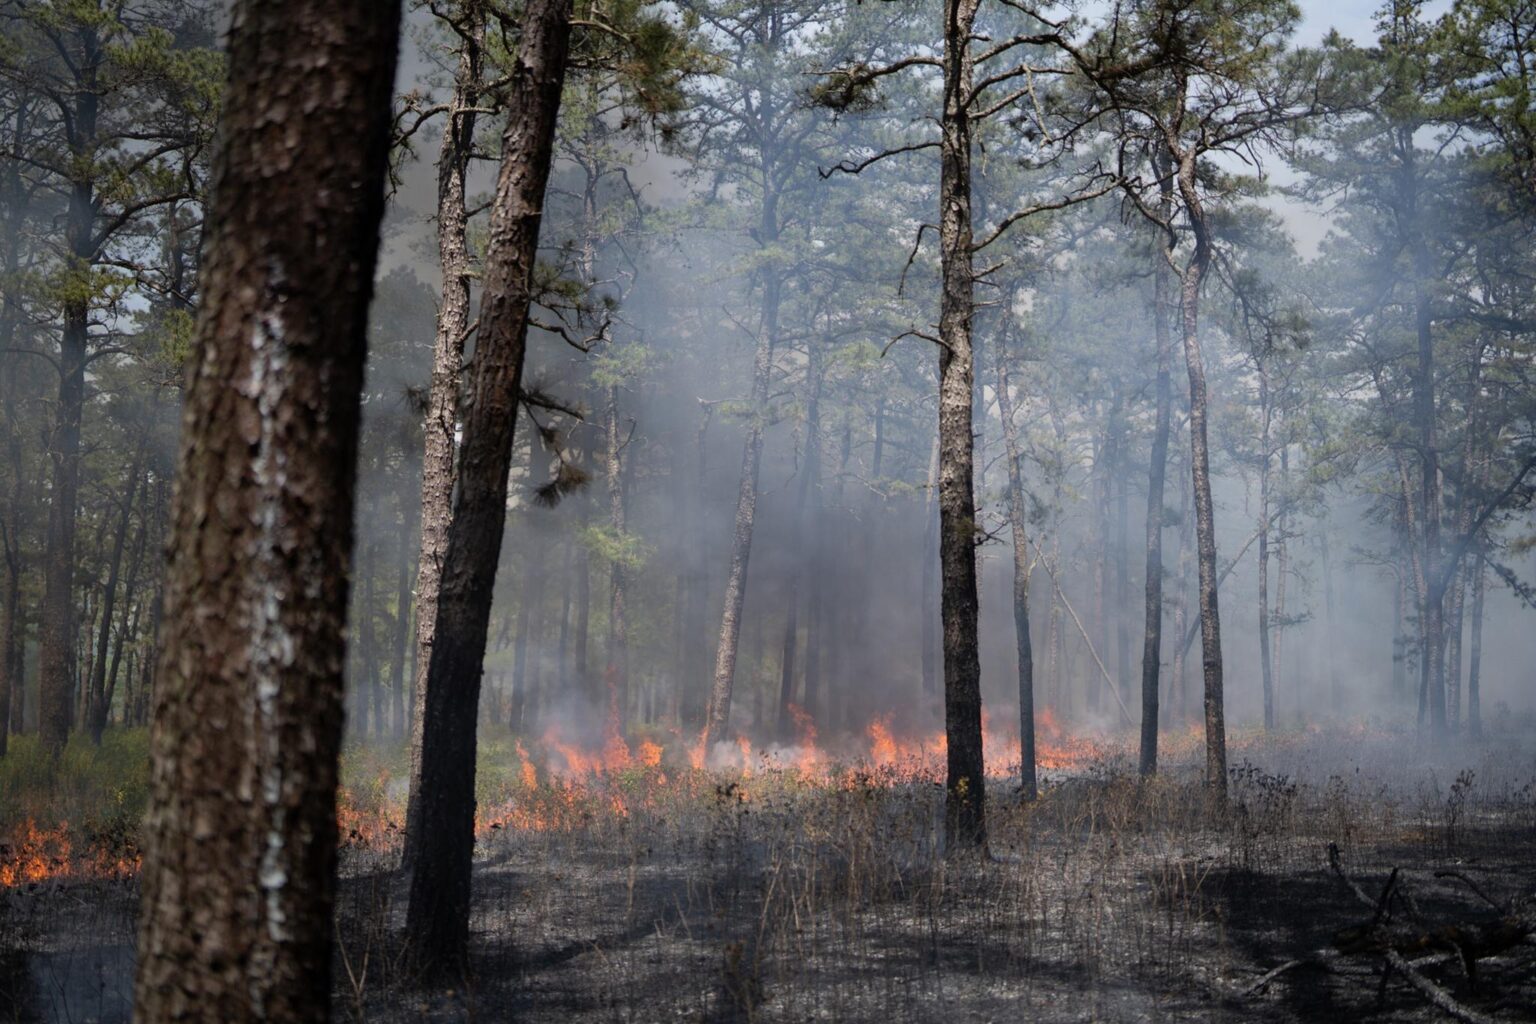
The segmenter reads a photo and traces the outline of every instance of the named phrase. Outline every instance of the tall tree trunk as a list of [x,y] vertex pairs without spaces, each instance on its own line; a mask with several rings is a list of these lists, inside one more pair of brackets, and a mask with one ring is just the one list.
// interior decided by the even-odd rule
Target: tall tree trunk
[[1343,702],[1337,663],[1338,659],[1335,645],[1334,626],[1336,612],[1335,605],[1335,593],[1328,537],[1328,521],[1319,524],[1318,535],[1323,577],[1325,609],[1324,638],[1324,659],[1326,663],[1331,707],[1336,717],[1342,710]]
[[1035,724],[1035,697],[1032,642],[1030,631],[1029,601],[1030,563],[1027,532],[1027,499],[1023,483],[1022,454],[1009,373],[1006,330],[1001,332],[994,346],[998,404],[1008,470],[1009,514],[1013,555],[1013,605],[1019,703],[1021,794],[1026,801],[1033,801],[1038,795]]
[[1179,545],[1177,561],[1178,594],[1175,606],[1174,627],[1176,641],[1172,667],[1174,685],[1177,689],[1176,704],[1179,720],[1183,722],[1188,720],[1190,712],[1188,676],[1186,661],[1187,647],[1183,640],[1189,630],[1188,615],[1190,607],[1190,566],[1194,536],[1191,502],[1192,493],[1189,487],[1180,487],[1180,512]]
[[1448,595],[1447,625],[1445,645],[1446,679],[1445,696],[1447,723],[1447,731],[1454,734],[1461,726],[1462,647],[1464,620],[1465,569],[1458,569]]
[[1262,685],[1264,729],[1271,732],[1275,726],[1274,688],[1270,625],[1269,590],[1269,539],[1270,519],[1271,409],[1268,382],[1268,367],[1264,356],[1259,359],[1260,445],[1260,495],[1257,566],[1258,586],[1258,637]]
[[[1279,472],[1276,514],[1275,561],[1276,573],[1275,600],[1272,616],[1273,685],[1277,694],[1284,689],[1283,656],[1287,609],[1287,585],[1289,569],[1289,514],[1288,503],[1289,481],[1289,455],[1288,446],[1282,437],[1279,450]],[[1299,689],[1295,695],[1299,714],[1303,706]]]
[[133,1018],[143,1024],[188,1020],[324,1022],[330,1009],[338,767],[342,736],[346,614],[361,387],[366,358],[367,320],[383,200],[400,6],[375,0],[247,2],[235,6],[228,36],[229,66],[199,292],[202,298],[190,365],[165,586],[166,612],[158,672]]
[[531,588],[524,588],[519,597],[515,631],[510,703],[508,713],[508,725],[515,732],[523,732],[529,682],[528,667],[531,636],[532,609],[535,602],[535,596]]
[[[625,734],[629,711],[629,641],[626,611],[627,585],[627,551],[621,550],[618,557],[611,560],[606,675],[610,705],[615,710],[621,735]],[[628,541],[622,459],[625,442],[620,436],[620,420],[618,408],[618,387],[609,385],[605,411],[605,464],[609,502],[610,522],[615,542],[622,546]]]
[[[88,726],[92,743],[99,746],[107,723],[113,700],[124,644],[137,627],[138,609],[134,599],[140,566],[146,545],[147,531],[147,510],[141,510],[140,518],[128,564],[128,572],[123,589],[125,597],[123,613],[118,624],[109,664],[105,664],[100,685],[94,688]],[[104,647],[97,661],[106,663]],[[133,492],[131,487],[127,499],[130,506]],[[103,639],[106,632],[104,619]],[[130,607],[133,611],[130,624]]]
[[391,708],[391,734],[397,741],[405,736],[405,697],[407,662],[407,642],[411,621],[412,589],[411,503],[403,487],[400,492],[400,531],[397,549],[397,583],[392,635],[390,704]]
[[1417,342],[1417,368],[1413,380],[1413,395],[1421,464],[1420,493],[1422,541],[1422,572],[1428,584],[1424,590],[1421,663],[1421,689],[1426,695],[1431,733],[1443,737],[1446,729],[1444,658],[1444,588],[1439,586],[1441,505],[1439,457],[1436,424],[1435,374],[1429,283],[1432,272],[1426,247],[1421,236],[1415,242],[1415,323]]
[[[1092,480],[1093,523],[1092,604],[1093,629],[1099,646],[1107,651],[1109,630],[1106,609],[1107,574],[1108,570],[1110,467],[1113,460],[1113,424],[1107,421],[1102,441],[1097,447],[1093,457]],[[1085,705],[1090,714],[1096,714],[1099,708],[1101,680],[1097,674],[1090,673],[1086,686]]]
[[380,679],[377,637],[377,602],[376,585],[378,562],[378,544],[374,541],[365,548],[365,562],[362,568],[361,634],[359,639],[362,657],[362,686],[358,732],[360,736],[368,735],[369,713],[371,707],[373,736],[378,737],[384,734],[384,701]]
[[707,501],[707,432],[712,419],[712,406],[700,401],[701,413],[694,440],[692,485],[691,494],[682,498],[682,516],[690,526],[685,551],[684,647],[685,654],[682,666],[681,721],[690,730],[700,728],[706,722],[708,698],[712,691],[708,660],[708,576],[704,547],[699,533],[700,511]]
[[1115,547],[1116,621],[1115,640],[1117,676],[1123,702],[1129,704],[1133,698],[1130,664],[1130,624],[1131,608],[1129,562],[1129,517],[1130,445],[1123,429],[1121,438],[1117,446],[1116,473],[1115,526],[1116,530]]
[[[600,703],[601,697],[594,685],[589,668],[589,645],[591,606],[591,549],[587,543],[578,540],[575,555],[576,609],[572,640],[572,669],[578,691],[595,704]],[[581,447],[581,459],[584,466],[591,467],[595,454],[593,433],[587,431]]]
[[1467,727],[1469,735],[1474,739],[1481,739],[1482,733],[1480,707],[1480,680],[1486,575],[1480,547],[1474,549],[1472,561],[1472,598],[1470,647],[1467,682]]
[[83,87],[76,93],[72,122],[71,155],[80,169],[70,188],[66,216],[67,272],[71,282],[63,302],[57,403],[50,445],[51,479],[44,562],[44,591],[39,613],[39,737],[44,748],[57,756],[67,740],[71,717],[72,673],[76,663],[75,570],[75,541],[81,449],[81,423],[85,394],[89,339],[90,275],[98,247],[95,237],[97,199],[94,186],[99,98],[95,77],[102,51],[95,27],[82,30],[83,61],[78,72]]
[[940,457],[939,490],[941,588],[945,729],[947,742],[946,837],[951,851],[986,845],[985,794],[978,638],[979,611],[976,566],[972,393],[974,372],[971,336],[974,308],[973,240],[971,218],[971,109],[973,62],[970,45],[979,0],[946,0],[943,55],[944,103],[941,125],[940,242],[942,273],[939,415]]
[[20,710],[23,700],[24,680],[18,670],[21,592],[19,568],[11,554],[7,551],[4,568],[4,602],[0,609],[0,758],[6,755],[13,719],[18,723],[15,731],[20,731]]
[[920,600],[921,678],[922,692],[925,697],[936,698],[939,691],[939,628],[940,624],[938,571],[939,567],[939,534],[938,487],[940,447],[939,437],[936,432],[933,438],[924,500],[923,557]]
[[[1474,512],[1471,488],[1475,485],[1486,485],[1487,461],[1477,458],[1481,431],[1480,401],[1483,344],[1480,340],[1473,345],[1469,361],[1467,386],[1464,400],[1467,422],[1464,432],[1462,463],[1462,485],[1458,488],[1456,522],[1456,533],[1463,537],[1472,529]],[[1473,560],[1464,568],[1454,567],[1450,596],[1450,633],[1446,659],[1448,670],[1446,697],[1449,731],[1454,732],[1460,728],[1462,679],[1462,642],[1465,598],[1467,583],[1475,569]]]
[[1218,597],[1218,576],[1214,513],[1210,477],[1207,432],[1208,405],[1205,373],[1198,331],[1200,293],[1210,259],[1210,238],[1195,180],[1196,160],[1193,152],[1184,154],[1178,162],[1177,186],[1195,236],[1195,249],[1183,273],[1180,301],[1184,352],[1189,383],[1192,492],[1195,507],[1206,743],[1205,783],[1212,797],[1224,805],[1227,789],[1223,678]]
[[[793,736],[790,705],[794,702],[795,667],[797,658],[799,606],[802,588],[808,575],[819,570],[814,550],[815,525],[809,519],[808,508],[811,491],[817,484],[820,456],[820,403],[821,381],[820,351],[816,341],[808,342],[807,381],[807,397],[804,448],[796,494],[797,544],[801,551],[792,569],[781,661],[780,691],[778,705],[777,736],[786,741]],[[814,713],[807,702],[804,710]]]
[[508,115],[485,262],[486,278],[462,437],[455,501],[449,528],[423,719],[417,855],[412,863],[406,933],[426,979],[450,980],[463,968],[467,952],[474,813],[475,742],[480,685],[496,573],[503,536],[514,427],[517,418],[540,223],[565,70],[571,19],[571,0],[530,0],[523,9],[519,52],[506,89]]
[[[754,527],[764,427],[773,358],[777,339],[783,282],[779,270],[769,266],[765,271],[762,320],[756,342],[748,425],[744,444],[732,547],[732,558],[725,591],[706,726],[706,751],[726,739],[730,714],[746,582]],[[764,196],[758,237],[767,245],[777,239],[777,195],[771,192]]]
[[420,522],[420,545],[415,592],[416,645],[412,691],[410,776],[403,862],[413,861],[420,832],[422,733],[425,717],[427,673],[435,640],[438,599],[442,585],[456,474],[456,433],[459,428],[464,347],[470,330],[471,260],[467,238],[466,181],[473,152],[482,74],[482,47],[486,15],[481,0],[457,0],[452,13],[465,19],[464,31],[458,32],[458,62],[437,164],[437,240],[441,279],[441,295],[434,340],[432,376],[424,427]]
[[1163,609],[1163,584],[1162,537],[1164,522],[1164,498],[1171,416],[1171,366],[1172,344],[1168,321],[1168,269],[1165,250],[1160,245],[1154,269],[1153,317],[1156,346],[1155,422],[1149,463],[1145,541],[1146,548],[1144,630],[1141,689],[1141,725],[1139,771],[1144,777],[1156,772],[1159,719],[1159,687]]

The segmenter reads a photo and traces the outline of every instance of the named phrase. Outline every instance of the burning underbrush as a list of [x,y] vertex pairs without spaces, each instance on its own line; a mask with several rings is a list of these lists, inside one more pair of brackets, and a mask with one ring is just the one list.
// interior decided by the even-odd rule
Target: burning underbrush
[[[1228,806],[1215,811],[1202,797],[1199,730],[1164,733],[1160,776],[1138,778],[1131,736],[1043,734],[1041,799],[1018,800],[1006,726],[988,730],[990,857],[943,857],[942,744],[884,718],[853,736],[815,738],[804,725],[790,742],[701,750],[695,737],[561,725],[522,739],[489,727],[479,750],[472,978],[453,996],[420,994],[402,957],[405,884],[397,867],[408,767],[404,746],[358,745],[346,751],[339,816],[344,850],[337,913],[335,1018],[384,1022],[469,1020],[944,1021],[1004,1019],[1257,1021],[1361,1019],[1408,1024],[1446,1019],[1401,979],[1383,984],[1380,947],[1336,944],[1370,922],[1348,885],[1378,893],[1392,880],[1391,934],[1422,931],[1428,952],[1404,955],[1422,977],[1492,1021],[1526,1020],[1536,986],[1529,946],[1498,950],[1479,960],[1476,990],[1433,936],[1496,916],[1487,903],[1515,905],[1536,895],[1536,757],[1529,722],[1476,746],[1426,747],[1409,728],[1358,725],[1277,733],[1233,732]],[[86,830],[7,821],[12,867],[23,849],[32,877],[0,893],[0,1019],[126,1020],[136,897],[131,861],[99,861]]]
[[[611,718],[600,736],[583,736],[578,728],[553,725],[534,740],[495,734],[483,739],[479,758],[476,827],[481,840],[503,832],[570,832],[621,823],[635,813],[672,815],[710,800],[722,784],[729,784],[737,798],[748,801],[763,793],[937,784],[943,779],[946,745],[942,732],[927,734],[899,730],[888,715],[872,721],[860,735],[840,737],[833,745],[823,745],[811,719],[795,708],[796,737],[786,742],[755,744],[745,736],[706,751],[703,738],[653,732],[626,739]],[[378,852],[398,851],[405,814],[405,765],[398,752],[361,747],[349,752],[337,811],[343,847]],[[1037,741],[1042,771],[1078,774],[1114,755],[1116,743],[1107,737],[1082,737],[1065,732],[1048,709],[1040,717]],[[985,727],[988,776],[1003,784],[1018,775],[1018,734],[993,728],[989,717]]]

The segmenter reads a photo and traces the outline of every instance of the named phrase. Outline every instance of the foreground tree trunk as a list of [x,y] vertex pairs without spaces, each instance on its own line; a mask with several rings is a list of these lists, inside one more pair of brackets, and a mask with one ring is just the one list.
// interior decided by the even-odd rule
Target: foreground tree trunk
[[427,673],[435,640],[438,596],[441,587],[455,476],[455,437],[459,421],[463,355],[468,333],[471,292],[470,258],[467,240],[466,180],[473,151],[477,100],[481,85],[484,14],[477,0],[462,0],[454,14],[466,20],[459,39],[458,63],[438,160],[437,233],[442,295],[437,317],[431,383],[424,429],[419,548],[416,585],[416,653],[412,692],[410,780],[403,857],[405,864],[413,859],[420,830],[421,750]]
[[971,136],[969,107],[972,97],[973,60],[970,45],[979,0],[945,0],[944,105],[941,126],[940,242],[942,271],[942,291],[940,321],[939,478],[941,601],[945,726],[947,742],[946,841],[951,850],[985,846],[986,836],[978,629],[972,395],[974,372],[971,336],[974,307],[973,241],[971,218]]
[[229,34],[229,73],[200,291],[202,299],[183,422],[152,735],[151,805],[147,818],[134,1016],[142,1024],[175,1021],[323,1021],[328,1019],[336,842],[335,796],[342,731],[348,566],[367,317],[381,214],[399,14],[398,2],[269,0],[236,5]]
[[506,89],[508,115],[486,255],[485,288],[462,435],[456,495],[448,536],[424,706],[416,856],[412,864],[406,930],[416,962],[430,982],[448,981],[462,970],[467,950],[471,868],[474,840],[474,779],[478,702],[494,585],[503,537],[513,437],[518,412],[536,253],[570,34],[571,0],[532,0],[524,7],[519,52]]

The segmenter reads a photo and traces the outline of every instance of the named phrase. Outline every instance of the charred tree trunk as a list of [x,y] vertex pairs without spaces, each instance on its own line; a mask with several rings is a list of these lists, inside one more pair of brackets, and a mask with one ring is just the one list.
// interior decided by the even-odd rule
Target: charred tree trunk
[[951,851],[986,845],[985,798],[978,633],[972,394],[974,372],[971,336],[974,308],[973,240],[971,218],[971,125],[973,62],[970,45],[979,0],[946,0],[944,30],[944,103],[941,127],[940,241],[942,276],[939,412],[940,461],[939,482],[941,593],[945,726],[947,742],[946,839]]
[[331,938],[336,859],[336,792],[343,721],[343,666],[360,402],[378,228],[382,213],[399,16],[398,3],[338,0],[332,3],[244,2],[235,6],[228,38],[229,66],[200,289],[202,298],[189,374],[165,587],[166,613],[157,680],[135,995],[136,1021],[326,1021],[331,1003]]
[[423,719],[417,855],[412,863],[406,929],[416,962],[429,981],[450,981],[464,968],[467,948],[474,813],[475,743],[480,684],[496,573],[502,543],[513,438],[518,410],[540,223],[565,70],[571,19],[570,0],[531,0],[523,9],[519,53],[506,89],[508,115],[485,262],[485,286],[463,430],[455,498],[443,566]]
[[420,830],[421,759],[427,676],[435,641],[438,598],[442,585],[455,482],[456,433],[459,428],[464,347],[470,332],[471,260],[467,237],[466,181],[473,152],[482,73],[482,50],[485,16],[480,0],[458,0],[453,13],[465,21],[458,34],[458,62],[440,147],[437,169],[437,239],[441,278],[441,294],[434,341],[432,375],[424,426],[420,522],[420,544],[415,591],[415,669],[412,682],[411,759],[403,861],[408,864],[414,857]]
[[1160,666],[1163,611],[1163,586],[1162,537],[1164,522],[1164,498],[1171,416],[1171,364],[1172,344],[1168,321],[1168,270],[1165,251],[1160,247],[1154,272],[1153,316],[1156,347],[1155,419],[1149,466],[1145,539],[1146,544],[1144,641],[1142,655],[1140,752],[1139,771],[1145,777],[1156,772],[1158,739]]

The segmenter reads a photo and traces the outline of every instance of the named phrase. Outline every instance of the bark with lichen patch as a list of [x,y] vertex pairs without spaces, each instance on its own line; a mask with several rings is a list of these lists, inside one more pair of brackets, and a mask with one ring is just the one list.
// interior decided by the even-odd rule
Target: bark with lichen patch
[[941,127],[940,238],[942,281],[940,324],[939,482],[941,597],[945,726],[947,745],[946,806],[946,840],[953,851],[986,845],[978,627],[979,610],[975,548],[977,540],[974,493],[973,406],[974,358],[971,336],[974,312],[973,239],[971,217],[971,137],[969,109],[974,66],[970,43],[979,0],[948,0],[945,10],[944,105]]
[[179,460],[152,733],[152,766],[135,993],[136,1021],[322,1021],[328,1018],[345,627],[361,383],[387,156],[390,100],[398,31],[398,4],[341,0],[328,4],[247,1],[234,8],[229,37],[229,71]]

